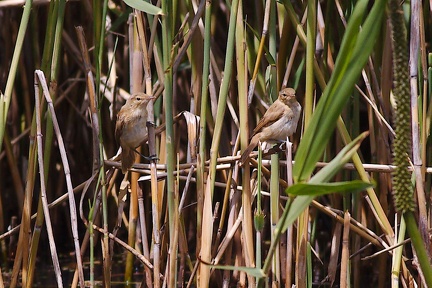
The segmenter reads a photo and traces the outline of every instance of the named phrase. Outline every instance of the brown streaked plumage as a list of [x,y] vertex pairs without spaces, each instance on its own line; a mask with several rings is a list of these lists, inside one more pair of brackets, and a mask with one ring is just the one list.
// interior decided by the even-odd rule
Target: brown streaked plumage
[[295,90],[291,88],[284,88],[279,93],[278,99],[271,105],[253,131],[250,143],[241,156],[241,165],[245,163],[253,149],[258,145],[259,141],[264,142],[273,143],[285,141],[287,137],[292,135],[296,130],[301,111],[301,106],[296,99],[295,94]]
[[139,92],[131,96],[121,108],[117,116],[115,131],[115,136],[116,140],[120,145],[122,149],[121,157],[122,167],[122,172],[125,173],[133,165],[135,158],[135,148],[141,145],[147,135],[147,130],[146,125],[148,113],[147,112],[147,106],[150,101],[156,97]]

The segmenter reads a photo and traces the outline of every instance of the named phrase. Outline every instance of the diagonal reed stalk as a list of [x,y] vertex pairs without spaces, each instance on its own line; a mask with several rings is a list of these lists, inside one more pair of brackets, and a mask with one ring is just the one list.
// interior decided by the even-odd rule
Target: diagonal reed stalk
[[41,85],[44,95],[49,97],[49,93],[45,78],[42,73],[38,73],[36,70],[35,77],[35,107],[36,115],[37,137],[38,162],[40,178],[41,188],[41,195],[40,197],[42,202],[45,221],[48,233],[49,243],[51,254],[57,282],[58,287],[63,287],[63,282],[58,258],[57,251],[52,229],[50,213],[49,213],[44,174],[45,176],[43,160],[44,159],[43,152],[41,114],[40,97],[38,92],[40,88],[39,85]]

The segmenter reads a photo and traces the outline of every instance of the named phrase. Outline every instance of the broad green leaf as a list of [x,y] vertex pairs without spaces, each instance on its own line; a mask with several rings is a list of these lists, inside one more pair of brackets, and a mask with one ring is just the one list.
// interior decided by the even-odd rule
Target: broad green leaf
[[316,184],[302,183],[295,184],[287,189],[286,192],[288,195],[305,196],[319,196],[327,194],[336,193],[349,192],[353,193],[361,191],[373,186],[371,183],[364,182],[360,180],[353,180],[355,181],[350,181],[331,183]]
[[231,266],[213,265],[205,263],[213,268],[217,269],[233,271],[242,271],[246,273],[250,276],[257,278],[260,278],[267,277],[262,269],[250,267],[238,266]]
[[153,5],[150,3],[143,0],[124,0],[125,3],[129,6],[140,11],[144,12],[148,14],[155,15],[163,15],[162,10],[162,9],[158,7]]
[[[355,139],[341,150],[335,158],[325,167],[318,172],[314,177],[310,179],[309,184],[321,184],[326,182],[330,180],[342,167],[346,163],[350,160],[352,156],[357,150],[360,146],[361,141],[369,134],[365,131]],[[288,227],[292,224],[303,211],[307,207],[308,207],[315,197],[314,195],[309,195],[305,196],[298,196],[293,200],[291,205],[287,206],[284,211],[280,221],[278,223],[276,229],[281,233],[285,232]]]
[[[284,233],[286,230],[297,218],[304,210],[305,208],[309,206],[314,199],[316,195],[309,195],[305,196],[301,195],[303,196],[298,196],[294,199],[292,204],[290,205],[289,210],[285,209],[283,213],[284,215],[280,218],[282,219],[286,218],[285,221],[279,221],[276,229],[279,230],[280,228],[280,233]],[[354,189],[353,192],[358,191],[358,189],[362,188],[361,190],[368,188],[371,184],[365,182],[358,183],[363,185],[353,185],[352,188]],[[309,186],[318,186],[320,185],[303,184]],[[332,193],[329,189],[327,193]],[[285,213],[288,213],[285,218]],[[309,188],[303,188],[309,190]],[[344,192],[348,192],[346,189]],[[333,183],[336,184],[341,184],[339,183]],[[341,183],[344,184],[346,183]]]
[[342,42],[340,51],[337,58],[334,71],[326,88],[316,108],[310,123],[304,134],[297,151],[295,159],[295,164],[293,168],[293,177],[296,182],[302,182],[307,180],[315,168],[316,163],[320,158],[333,131],[337,120],[348,99],[373,48],[379,32],[380,32],[383,13],[385,9],[385,0],[376,0],[362,27],[360,25],[369,2],[368,0],[359,0],[351,16]]

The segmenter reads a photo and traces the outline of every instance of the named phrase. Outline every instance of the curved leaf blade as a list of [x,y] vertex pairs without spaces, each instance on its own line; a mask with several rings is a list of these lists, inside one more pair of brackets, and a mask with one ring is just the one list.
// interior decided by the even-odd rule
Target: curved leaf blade
[[141,0],[123,0],[127,5],[135,9],[143,12],[148,14],[155,15],[163,15],[162,10],[162,9],[156,6],[155,6],[148,2]]
[[348,25],[336,63],[334,71],[321,99],[319,101],[309,125],[304,134],[297,151],[293,171],[293,177],[295,182],[302,182],[307,181],[315,167],[316,163],[322,155],[335,126],[336,122],[351,94],[355,84],[368,58],[372,51],[380,30],[378,23],[382,22],[386,1],[381,0],[376,1],[360,30],[360,25],[367,8],[368,1],[361,0],[357,2],[355,9],[349,20]]
[[368,188],[373,186],[373,184],[361,181],[362,180],[356,180],[352,181],[349,181],[333,183],[312,184],[308,183],[301,183],[295,184],[287,189],[286,193],[290,195],[303,196],[319,196],[334,193],[341,193],[348,192],[353,193],[362,191]]

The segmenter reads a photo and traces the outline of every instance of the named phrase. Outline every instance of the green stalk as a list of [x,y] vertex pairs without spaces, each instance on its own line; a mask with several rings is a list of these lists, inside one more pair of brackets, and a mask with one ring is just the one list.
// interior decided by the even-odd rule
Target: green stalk
[[429,256],[425,247],[425,243],[423,241],[418,228],[414,213],[410,211],[408,211],[402,214],[406,222],[407,230],[410,237],[415,250],[416,251],[418,260],[420,264],[420,267],[423,273],[427,287],[432,287],[432,270]]
[[[217,159],[219,148],[226,106],[226,102],[232,74],[234,50],[236,25],[239,0],[233,0],[231,8],[231,14],[229,25],[227,46],[224,69],[224,75],[219,93],[219,98],[216,119],[210,154],[209,176],[207,178],[206,188],[205,191],[203,212],[207,206],[208,208],[207,214],[203,214],[203,220],[202,227],[211,228],[213,224],[213,221],[211,213],[211,204],[214,192],[216,172]],[[211,247],[212,235],[205,235],[201,241],[201,249],[200,251],[202,259],[209,262],[211,261]],[[209,285],[210,271],[209,267],[201,263],[200,268],[199,283],[200,287],[206,287]]]
[[210,154],[210,178],[211,196],[214,192],[214,188],[216,173],[216,167],[221,135],[222,129],[224,122],[224,118],[226,106],[226,101],[231,80],[233,64],[234,49],[235,39],[236,21],[238,9],[239,0],[233,0],[231,8],[231,16],[229,24],[227,47],[224,69],[224,76],[222,81],[218,99],[219,99],[217,112],[214,132]]
[[[46,32],[46,39],[44,50],[44,55],[42,61],[42,70],[46,76],[47,79],[50,79],[50,94],[54,102],[56,98],[57,77],[59,66],[58,64],[61,51],[61,44],[64,18],[65,0],[61,0],[59,1],[54,1],[53,13],[50,16],[48,22],[48,28]],[[46,176],[46,182],[48,179],[48,174],[51,156],[51,151],[53,139],[53,125],[51,116],[48,112],[46,119],[45,141],[44,154],[44,168]],[[43,99],[42,103],[44,103]]]
[[[271,166],[270,189],[270,201],[271,241],[279,242],[280,236],[276,235],[275,230],[276,230],[276,226],[280,218],[279,211],[279,198],[280,194],[279,183],[279,156],[277,153],[271,155]],[[274,4],[270,6],[269,29],[268,36],[269,34],[269,51],[273,59],[277,59],[277,45],[276,41],[277,36],[276,27],[276,8]],[[278,98],[277,75],[276,67],[273,65],[267,68],[269,72],[269,79],[265,79],[268,85],[268,93],[270,98],[274,101]],[[272,283],[281,283],[280,266],[280,252],[279,245],[276,245],[275,250],[272,256]]]
[[[314,72],[316,29],[316,0],[308,0],[307,13],[306,49],[306,85],[304,110],[305,124],[305,130],[306,130],[310,122],[312,115],[312,110],[315,86]],[[310,268],[310,262],[308,262],[308,255],[309,237],[308,233],[309,217],[309,208],[307,207],[298,218],[297,241],[297,251],[295,268],[296,274],[295,281],[298,285],[306,279],[306,283],[309,287],[312,283],[309,281],[308,272]],[[298,259],[303,259],[302,261],[298,261]]]
[[[242,148],[246,149],[248,137],[243,137],[247,135],[248,128],[246,120],[248,116],[247,101],[247,81],[246,48],[246,37],[244,29],[244,22],[242,5],[242,1],[239,2],[238,8],[235,38],[235,43],[237,75],[238,95],[241,95],[239,101],[241,117],[240,126],[240,130],[242,134]],[[252,203],[252,195],[250,187],[250,169],[246,166],[243,171],[242,184],[244,188],[242,195],[242,204],[244,216],[242,223],[242,231],[244,239],[244,243],[246,258],[246,266],[255,267],[254,257],[253,228],[252,218],[253,219],[251,203]],[[254,286],[254,278],[248,276],[252,286]]]
[[312,274],[313,274],[312,271],[313,268],[312,263],[312,248],[309,242],[308,241],[306,249],[306,253],[307,279],[307,287],[311,288],[313,287]]
[[[54,1],[50,3],[50,11],[48,20],[41,67],[43,72],[50,81],[50,83],[56,83],[56,72],[58,71],[59,53],[60,55],[61,34],[63,25],[64,15],[65,1]],[[44,158],[44,163],[45,181],[48,181],[50,158],[51,160],[51,151],[53,135],[53,124],[50,114],[47,114],[46,121],[45,137]],[[29,259],[29,278],[27,282],[27,287],[31,287],[33,284],[34,271],[36,263],[36,253],[40,238],[41,229],[35,229],[32,238],[32,252]],[[38,202],[38,212],[35,224],[35,227],[42,227],[44,222],[44,216],[42,202],[40,199]],[[56,89],[56,84],[50,86],[50,93],[53,99],[55,99]],[[44,98],[41,99],[42,109],[41,113],[45,114],[46,110],[44,106],[45,100]]]
[[32,0],[26,0],[18,34],[9,72],[4,95],[0,92],[0,152],[2,151],[2,147],[3,141],[7,118],[8,110],[10,103],[17,70],[22,49],[25,35],[27,28],[29,20],[32,7]]
[[[275,236],[274,240],[271,241],[271,243],[268,254],[267,255],[263,265],[262,270],[265,275],[267,275],[271,267],[273,256],[279,243],[279,240],[282,234],[284,229],[280,229],[283,227],[281,225],[277,225],[273,232]],[[280,219],[279,223],[285,223],[288,218],[289,213],[291,206],[293,202],[292,198],[289,198],[286,203],[285,208]],[[266,279],[261,278],[263,279],[260,279],[260,283]],[[258,287],[262,287],[259,284],[258,285]]]
[[162,22],[163,64],[165,73],[164,86],[165,86],[164,95],[165,116],[166,128],[167,177],[167,190],[168,210],[169,222],[170,252],[168,274],[168,287],[174,287],[177,279],[177,271],[176,267],[177,259],[177,245],[173,242],[175,234],[174,228],[175,214],[175,206],[179,207],[175,200],[174,182],[175,180],[174,174],[175,162],[174,146],[173,111],[173,77],[172,70],[170,65],[171,61],[171,52],[173,37],[173,26],[175,14],[174,13],[174,6],[172,2],[168,0],[162,0],[162,7],[163,15]]
[[[95,26],[95,65],[96,71],[94,87],[95,89],[95,96],[94,103],[97,115],[99,132],[97,131],[99,139],[99,158],[100,163],[103,163],[104,157],[103,134],[101,108],[102,101],[101,100],[102,96],[100,92],[100,82],[105,34],[105,28],[108,0],[103,0],[102,15],[100,15],[100,8],[99,1],[94,0]],[[104,235],[103,239],[104,265],[104,273],[105,285],[110,285],[110,271],[111,267],[109,264],[110,261],[109,250],[108,214],[108,209],[106,185],[105,172],[104,165],[101,165],[100,174],[100,184],[102,196],[102,214]]]
[[312,110],[314,94],[315,85],[314,76],[314,66],[315,52],[316,30],[316,19],[317,15],[316,6],[316,0],[308,0],[307,13],[307,29],[306,36],[307,34],[306,53],[306,85],[304,110],[305,124],[305,128],[306,130],[312,115]]
[[90,236],[89,238],[90,252],[90,266],[90,285],[91,287],[95,287],[94,270],[94,232],[93,223],[94,225],[93,219],[94,211],[93,206],[89,203],[90,208],[89,215],[88,232]]
[[[256,205],[257,206],[254,218],[254,224],[256,231],[256,268],[261,270],[262,265],[261,260],[262,262],[261,255],[262,250],[261,247],[261,239],[265,221],[264,218],[265,216],[262,210],[261,180],[262,176],[262,150],[260,145],[258,145],[258,150],[257,183]],[[259,283],[259,278],[257,278],[255,283]]]
[[200,131],[199,136],[200,134],[199,152],[197,156],[198,167],[197,172],[197,243],[197,251],[201,250],[198,247],[201,243],[201,231],[204,191],[205,164],[206,156],[206,143],[207,121],[208,91],[210,63],[210,51],[211,29],[211,15],[212,1],[208,0],[206,2],[204,34],[204,47],[202,79],[201,108],[200,106]]
[[[271,239],[272,243],[275,242],[279,242],[281,231],[277,232],[277,224],[280,219],[279,212],[279,193],[279,158],[278,154],[271,154],[271,165],[270,188],[270,203]],[[276,245],[275,250],[272,256],[272,270],[273,278],[271,282],[280,283],[280,252],[279,245]]]
[[[138,25],[136,17],[133,17],[133,21],[131,22],[129,38],[130,52],[129,58],[131,64],[129,76],[131,90],[131,94],[138,92],[143,91],[142,82],[143,75],[142,67],[143,55],[141,51],[139,40],[139,35],[137,25]],[[138,210],[138,178],[140,176],[136,173],[129,173],[131,182],[130,187],[131,191],[130,196],[129,215],[128,238],[128,243],[131,247],[135,246],[136,233],[139,213]],[[124,278],[126,282],[131,282],[134,270],[134,263],[135,257],[131,252],[127,253]]]
[[[399,278],[402,259],[404,246],[402,245],[401,245],[394,250],[392,262],[391,283],[392,288],[397,288],[400,286],[399,283]],[[406,223],[403,217],[402,217],[400,221],[399,233],[398,234],[397,244],[399,244],[404,241],[406,232]]]
[[[100,68],[101,66],[99,60],[100,60],[99,56],[101,43],[101,41],[100,37],[102,36],[102,25],[103,27],[105,22],[103,17],[102,16],[101,1],[99,0],[93,0],[93,25],[94,49],[94,64],[96,71],[95,79],[100,79]],[[98,95],[99,89],[100,88],[95,87],[96,91],[96,95]],[[98,86],[100,85],[95,85]]]

